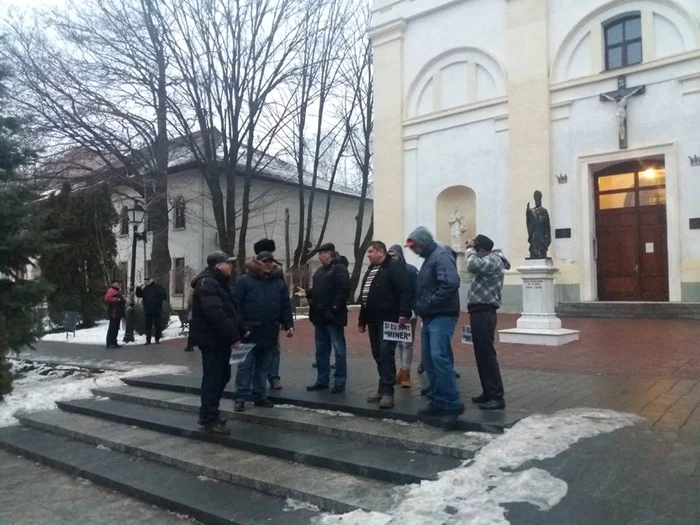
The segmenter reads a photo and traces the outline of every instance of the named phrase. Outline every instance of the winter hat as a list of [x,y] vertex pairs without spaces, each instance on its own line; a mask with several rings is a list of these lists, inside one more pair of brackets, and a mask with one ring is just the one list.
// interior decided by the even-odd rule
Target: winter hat
[[208,255],[207,260],[207,264],[209,267],[213,267],[222,262],[231,262],[235,261],[235,258],[231,257],[223,251],[216,251]]
[[276,246],[274,240],[265,238],[258,241],[253,245],[255,255],[261,254],[259,253],[263,252],[273,252],[276,250]]
[[256,260],[265,262],[263,261],[271,260],[275,263],[281,266],[281,263],[274,259],[274,257],[272,253],[268,251],[263,251],[258,254],[257,253]]
[[474,239],[475,248],[480,248],[488,252],[492,251],[494,246],[494,242],[488,237],[479,233]]
[[335,252],[335,245],[332,243],[324,243],[312,253],[317,253],[326,251]]

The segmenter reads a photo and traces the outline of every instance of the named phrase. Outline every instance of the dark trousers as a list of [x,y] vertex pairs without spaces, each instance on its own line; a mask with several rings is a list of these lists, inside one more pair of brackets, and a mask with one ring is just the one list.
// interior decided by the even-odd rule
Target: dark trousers
[[394,386],[396,382],[396,370],[395,353],[397,341],[383,341],[383,323],[374,325],[371,324],[367,326],[367,331],[369,336],[372,354],[376,363],[379,376],[378,394],[394,396]]
[[120,326],[121,322],[121,318],[110,318],[109,323],[106,339],[106,346],[116,346],[118,343],[117,339]]
[[493,311],[475,311],[470,314],[470,320],[475,356],[479,375],[484,395],[491,399],[501,400],[504,395],[504,389],[494,344],[497,321],[497,313]]
[[203,374],[201,388],[201,403],[199,419],[201,424],[216,423],[219,419],[219,404],[225,388],[231,378],[231,368],[229,362],[231,355],[231,348],[227,346],[225,347],[217,347],[201,348]]
[[145,314],[145,330],[147,342],[151,342],[154,328],[155,330],[155,339],[157,343],[160,339],[162,334],[161,321],[161,314]]

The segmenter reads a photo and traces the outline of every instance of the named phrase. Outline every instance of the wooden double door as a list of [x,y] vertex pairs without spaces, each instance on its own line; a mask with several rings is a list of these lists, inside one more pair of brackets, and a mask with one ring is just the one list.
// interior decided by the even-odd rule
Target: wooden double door
[[616,165],[596,173],[596,246],[598,289],[598,300],[603,301],[669,301],[666,202],[666,177],[663,162],[635,162]]

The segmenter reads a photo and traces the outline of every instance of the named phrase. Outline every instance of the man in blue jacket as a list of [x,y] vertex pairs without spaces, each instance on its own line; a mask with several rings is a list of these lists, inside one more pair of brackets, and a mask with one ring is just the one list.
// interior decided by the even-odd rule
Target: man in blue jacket
[[430,395],[432,400],[427,409],[420,410],[418,415],[436,417],[461,414],[464,410],[457,384],[451,346],[451,341],[460,312],[459,293],[460,280],[453,256],[448,248],[436,242],[430,232],[424,227],[418,227],[408,237],[406,245],[424,260],[417,279],[416,302],[416,311],[422,320],[421,342],[422,346],[422,362],[430,384]]
[[280,326],[285,329],[288,337],[292,337],[294,333],[293,318],[288,288],[284,280],[280,264],[275,261],[272,253],[264,251],[246,263],[246,273],[238,278],[233,287],[233,303],[248,328],[250,335],[246,342],[255,343],[255,347],[238,366],[235,383],[236,389],[234,411],[241,412],[245,407],[245,401],[251,393],[251,383],[254,405],[260,407],[272,407],[273,403],[266,397],[266,382],[273,354],[278,345]]

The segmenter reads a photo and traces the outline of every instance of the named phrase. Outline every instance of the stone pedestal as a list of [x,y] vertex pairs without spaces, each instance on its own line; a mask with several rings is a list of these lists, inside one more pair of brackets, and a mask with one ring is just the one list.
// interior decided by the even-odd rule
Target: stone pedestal
[[555,295],[554,276],[558,270],[554,267],[551,259],[526,260],[524,265],[518,268],[523,280],[523,312],[517,323],[517,329],[499,330],[499,340],[503,343],[523,344],[549,346],[560,346],[579,339],[579,331],[562,328],[561,320],[555,315]]

